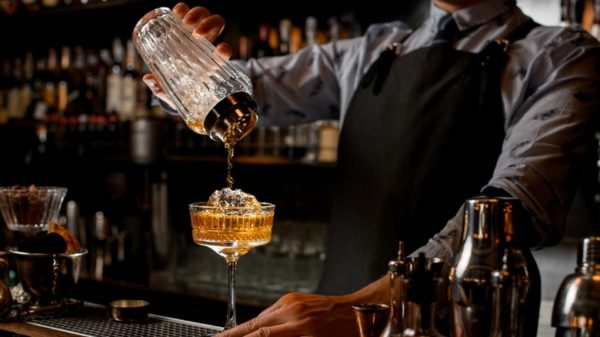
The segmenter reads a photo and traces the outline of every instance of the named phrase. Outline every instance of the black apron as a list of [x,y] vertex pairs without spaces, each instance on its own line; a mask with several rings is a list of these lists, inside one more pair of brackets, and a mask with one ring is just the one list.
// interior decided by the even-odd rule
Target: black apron
[[[340,138],[335,193],[328,235],[325,265],[318,292],[324,294],[343,294],[357,290],[385,274],[388,261],[395,257],[399,241],[403,241],[409,253],[425,244],[429,238],[442,229],[467,198],[479,195],[481,189],[491,178],[504,138],[504,119],[500,85],[500,78],[506,59],[505,45],[494,41],[478,54],[454,50],[448,43],[415,50],[405,55],[389,57],[388,51],[371,67],[354,95],[344,122]],[[525,36],[536,24],[530,20],[505,38],[510,42]]]

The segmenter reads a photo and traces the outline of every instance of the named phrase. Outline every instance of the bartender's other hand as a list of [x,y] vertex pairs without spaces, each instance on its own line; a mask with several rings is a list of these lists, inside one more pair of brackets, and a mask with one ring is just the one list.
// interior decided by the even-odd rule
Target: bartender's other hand
[[217,335],[214,337],[261,337],[265,336],[274,337],[298,337],[302,336],[321,337],[330,337],[334,336],[355,337],[359,335],[351,305],[341,299],[341,296],[325,296],[295,292],[284,295],[275,303],[261,313],[255,318]]
[[150,89],[154,96],[155,96],[172,107],[175,107],[174,103],[163,89],[159,83],[154,73],[148,73],[143,76],[142,79],[146,86]]

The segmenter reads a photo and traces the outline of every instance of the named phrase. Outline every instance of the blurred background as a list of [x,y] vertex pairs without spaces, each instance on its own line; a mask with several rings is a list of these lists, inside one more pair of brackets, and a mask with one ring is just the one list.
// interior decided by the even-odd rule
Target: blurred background
[[[135,291],[154,297],[170,315],[194,319],[198,310],[191,299],[222,303],[227,288],[223,259],[206,248],[192,244],[188,208],[190,202],[205,200],[213,191],[226,185],[226,153],[222,145],[190,131],[182,121],[156,107],[150,93],[140,79],[148,71],[129,40],[135,23],[149,10],[163,6],[172,7],[177,1],[135,0],[0,0],[0,29],[3,33],[0,51],[0,186],[55,185],[69,188],[60,219],[89,250],[80,285],[82,294],[101,303]],[[241,320],[271,303],[283,293],[294,290],[315,291],[322,267],[326,229],[329,213],[339,126],[336,121],[320,121],[303,126],[259,128],[235,148],[234,186],[277,205],[273,241],[268,245],[254,250],[240,261],[237,286]],[[202,5],[224,16],[227,23],[222,39],[232,44],[235,58],[294,53],[303,46],[361,35],[370,23],[402,19],[415,28],[427,14],[431,0],[371,1],[359,7],[324,1],[289,1],[279,6],[265,1],[225,1],[207,0],[187,2],[190,6]],[[564,243],[536,254],[544,272],[556,273],[545,285],[544,297],[552,298],[560,280],[575,267],[574,244],[582,237],[598,234],[598,165],[592,160],[585,173],[586,181],[574,202]],[[540,23],[557,25],[569,22],[597,32],[592,0],[518,0],[520,7]],[[1,225],[0,246],[12,246],[21,238]],[[550,267],[559,257],[565,258],[565,270]],[[216,324],[221,324],[221,311],[217,310]],[[170,302],[164,299],[164,292],[172,296]]]

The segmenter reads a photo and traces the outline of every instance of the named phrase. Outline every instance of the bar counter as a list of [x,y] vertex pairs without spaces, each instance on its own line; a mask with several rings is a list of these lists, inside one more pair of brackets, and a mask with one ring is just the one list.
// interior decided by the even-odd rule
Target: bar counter
[[143,336],[186,337],[195,336],[199,337],[211,336],[222,329],[220,327],[183,320],[152,314],[148,314],[148,318],[139,323],[119,322],[112,319],[108,307],[89,302],[85,302],[80,306],[71,310],[58,313],[34,315],[18,322],[6,322],[0,323],[0,336],[20,336],[43,337],[62,337],[85,336],[103,337],[107,336],[120,337]]
[[[152,337],[195,337],[211,336],[222,329],[217,326],[152,314],[148,314],[148,319],[142,323],[127,323],[117,322],[111,319],[108,307],[89,302],[85,302],[82,306],[71,312],[47,316],[40,316],[20,322],[6,322],[0,323],[0,337],[4,336],[17,337],[25,336],[36,337],[68,337],[83,336],[104,337],[108,336],[117,337],[145,336]],[[550,326],[550,321],[553,303],[549,301],[542,301],[540,309],[540,316],[538,330],[538,337],[549,337],[554,335],[554,328]]]

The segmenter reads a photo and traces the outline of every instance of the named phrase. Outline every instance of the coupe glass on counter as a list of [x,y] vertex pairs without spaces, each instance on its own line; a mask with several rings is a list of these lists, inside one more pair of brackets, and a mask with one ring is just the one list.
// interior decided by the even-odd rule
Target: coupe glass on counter
[[197,202],[189,205],[191,217],[193,239],[196,244],[208,247],[225,258],[228,272],[228,283],[227,316],[224,330],[236,326],[235,289],[235,275],[238,258],[254,248],[269,243],[271,239],[271,234],[274,216],[275,205],[263,202],[248,206],[212,205],[206,202]]
[[58,222],[59,215],[62,204],[67,192],[67,188],[51,186],[33,186],[26,186],[0,187],[0,209],[7,226],[10,230],[22,232],[27,236],[32,236],[39,232],[48,230],[48,224],[51,222]]

